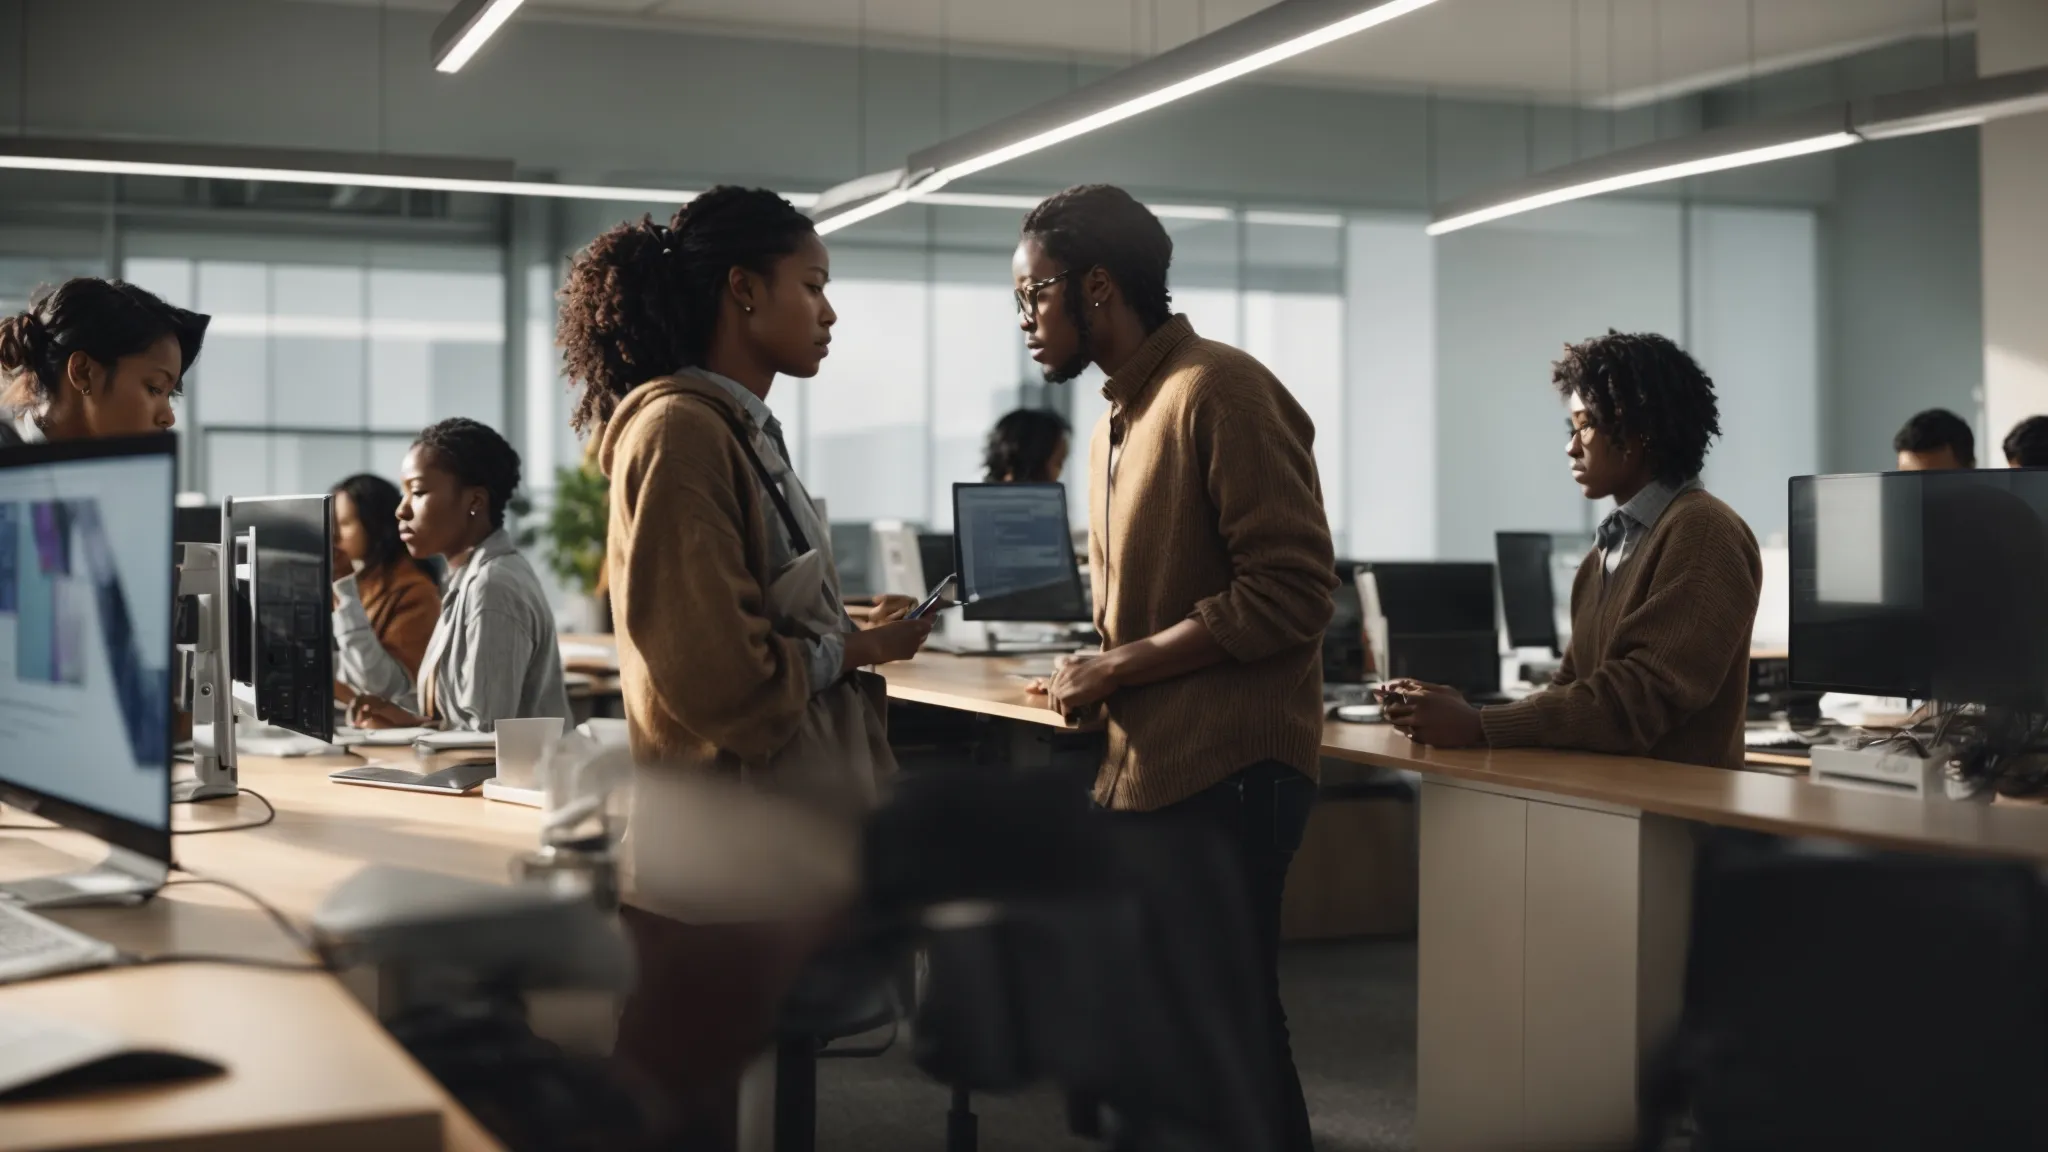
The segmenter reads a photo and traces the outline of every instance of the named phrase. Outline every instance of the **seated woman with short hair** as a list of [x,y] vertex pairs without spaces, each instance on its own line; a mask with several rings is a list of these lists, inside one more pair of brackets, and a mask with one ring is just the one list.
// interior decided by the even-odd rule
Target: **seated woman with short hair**
[[433,726],[489,732],[504,718],[571,717],[552,610],[538,577],[504,528],[505,512],[520,481],[520,456],[497,432],[473,420],[455,418],[426,428],[405,458],[397,517],[400,537],[413,558],[445,557],[449,565],[440,613],[419,672],[416,689],[395,699],[360,694],[350,707],[350,723],[366,728]]
[[336,597],[333,619],[336,650],[337,699],[346,705],[359,693],[398,699],[411,693],[440,614],[440,594],[437,576],[427,562],[410,556],[400,535],[397,512],[402,497],[397,487],[380,476],[359,473],[342,481],[331,490],[335,550],[333,571]]

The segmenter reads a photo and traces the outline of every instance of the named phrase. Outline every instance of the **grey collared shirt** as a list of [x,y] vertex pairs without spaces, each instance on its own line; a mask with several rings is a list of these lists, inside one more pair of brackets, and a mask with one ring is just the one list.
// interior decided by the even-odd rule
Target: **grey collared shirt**
[[1697,476],[1677,486],[1654,480],[1603,520],[1598,535],[1605,571],[1611,575],[1636,548],[1679,495],[1703,489],[1703,484]]
[[[766,468],[790,504],[794,517],[811,546],[831,562],[829,527],[790,466],[780,422],[762,399],[734,380],[702,368],[686,370],[717,385],[734,398],[762,432],[754,446]],[[813,695],[840,680],[845,650],[845,631],[804,642],[808,652],[807,664]],[[797,556],[794,544],[779,514],[772,511],[766,516],[769,536],[769,561],[772,569],[779,569]],[[840,616],[846,631],[854,627],[841,608]]]
[[[451,571],[444,583],[441,611],[421,666],[421,678],[435,676],[435,699],[441,718],[450,728],[489,732],[500,719],[571,717],[552,609],[537,575],[502,528],[485,539],[462,566]],[[346,581],[334,623],[346,683],[372,694],[381,695],[412,712],[420,709],[419,686],[412,683],[401,664],[377,643],[351,579]]]

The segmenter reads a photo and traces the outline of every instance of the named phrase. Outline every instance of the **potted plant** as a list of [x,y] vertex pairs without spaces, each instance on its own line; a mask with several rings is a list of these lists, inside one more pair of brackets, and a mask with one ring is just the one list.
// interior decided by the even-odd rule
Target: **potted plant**
[[[608,599],[603,590],[608,514],[608,480],[595,466],[587,465],[556,470],[554,500],[537,525],[528,520],[521,533],[523,547],[538,537],[550,572],[580,598],[581,603],[568,614],[567,631],[610,632],[611,624]],[[513,510],[524,515],[531,507],[518,500]]]

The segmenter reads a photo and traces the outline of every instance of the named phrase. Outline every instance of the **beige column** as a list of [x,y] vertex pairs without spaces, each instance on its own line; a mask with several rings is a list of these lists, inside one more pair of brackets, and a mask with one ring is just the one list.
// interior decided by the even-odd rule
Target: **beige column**
[[[1980,449],[1981,462],[1990,467],[2004,464],[1997,447],[2012,426],[2029,415],[2048,414],[2048,112],[1990,122],[1981,131],[1982,233],[1985,341],[1985,402],[1990,443]],[[1976,0],[1977,44],[1980,74],[1990,75],[2048,64],[2048,0]]]

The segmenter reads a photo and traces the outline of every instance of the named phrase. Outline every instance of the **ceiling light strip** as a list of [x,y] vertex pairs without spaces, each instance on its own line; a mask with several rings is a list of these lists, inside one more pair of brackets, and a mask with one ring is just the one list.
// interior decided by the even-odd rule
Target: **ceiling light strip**
[[[1280,0],[1247,17],[1035,107],[914,153],[890,193],[849,197],[836,189],[826,192],[819,217],[821,232],[847,226],[833,223],[842,210],[866,220],[912,199],[923,199],[962,178],[1158,108],[1427,7],[1436,0]],[[880,174],[870,174],[856,182],[866,192]]]
[[502,27],[521,6],[525,0],[461,0],[430,36],[430,46],[436,71],[449,74],[457,72],[470,61],[481,47]]
[[[694,190],[637,186],[560,183],[515,179],[512,164],[502,161],[214,147],[26,138],[0,141],[0,169],[247,181],[657,204],[685,204],[699,193]],[[785,194],[796,207],[806,208],[816,202],[815,194]]]
[[1627,189],[1856,145],[1862,139],[1850,130],[1846,105],[1778,120],[1725,128],[1621,150],[1542,173],[1527,181],[1452,204],[1437,213],[1425,231],[1437,236],[1553,205]]

